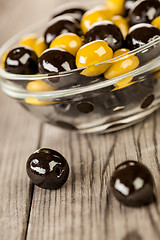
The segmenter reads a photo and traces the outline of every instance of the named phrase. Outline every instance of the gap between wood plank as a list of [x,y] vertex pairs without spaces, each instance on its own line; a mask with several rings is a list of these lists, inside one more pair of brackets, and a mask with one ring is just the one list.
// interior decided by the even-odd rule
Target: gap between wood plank
[[[30,217],[32,205],[34,192],[34,185],[31,181],[30,184],[29,192],[30,196],[29,200],[30,198],[29,204],[28,215],[27,217],[26,228],[22,237],[22,240],[26,240],[27,238],[28,228],[30,220]],[[38,150],[41,146],[41,142],[43,133],[43,128],[44,124],[42,123],[40,123],[39,134],[38,142],[37,147]]]

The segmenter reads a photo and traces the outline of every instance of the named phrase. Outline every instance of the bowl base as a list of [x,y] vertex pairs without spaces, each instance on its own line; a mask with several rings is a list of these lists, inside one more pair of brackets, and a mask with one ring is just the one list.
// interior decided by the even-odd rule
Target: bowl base
[[100,133],[98,134],[105,133],[109,133],[123,129],[131,126],[143,120],[160,107],[160,103],[159,105],[156,105],[144,111],[134,115],[127,117],[123,119],[118,120],[98,126],[84,129],[78,129],[78,132],[83,134],[86,133]]

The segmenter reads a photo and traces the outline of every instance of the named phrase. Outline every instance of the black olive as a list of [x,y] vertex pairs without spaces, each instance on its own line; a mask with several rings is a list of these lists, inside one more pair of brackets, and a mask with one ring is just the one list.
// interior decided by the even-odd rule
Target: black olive
[[40,57],[38,62],[39,72],[42,73],[54,73],[58,74],[60,72],[69,71],[76,68],[75,64],[75,60],[74,56],[65,50],[60,48],[51,48],[46,50],[45,50],[41,56]]
[[151,23],[151,21],[155,18],[160,15],[160,2],[155,0],[141,0],[136,2],[135,2],[131,9],[130,10],[128,16],[129,14],[130,24],[133,25],[139,23]]
[[154,26],[150,24],[146,23],[140,23],[135,25],[130,28],[128,33],[126,37],[126,41],[127,47],[131,50],[132,50],[141,46],[142,46],[147,43],[151,41],[160,36],[160,30]]
[[131,8],[132,10],[132,8],[134,5],[134,3],[138,0],[125,0],[124,7],[126,12],[126,16]]
[[86,9],[79,4],[74,3],[74,4],[72,3],[70,4],[65,5],[67,4],[65,4],[56,9],[53,14],[52,18],[54,18],[61,15],[66,14],[67,14],[73,17],[77,20],[80,21],[83,14],[85,13]]
[[72,17],[68,15],[65,14],[61,16],[57,16],[57,17],[52,19],[49,23],[44,35],[45,41],[48,46],[49,46],[53,39],[60,35],[61,34],[71,32],[77,34],[78,34],[80,29],[79,30],[79,25],[77,21]]
[[111,47],[113,51],[115,51],[120,48],[122,48],[123,44],[123,38],[122,34],[120,30],[115,24],[110,21],[106,20],[102,21],[100,21],[93,24],[92,25],[87,32],[85,38],[85,40],[87,43],[95,40],[104,40],[108,43],[109,47]]
[[153,177],[151,173],[146,166],[138,162],[134,161],[126,161],[117,166],[112,176],[111,181],[111,185],[113,193],[115,196],[122,204],[133,207],[139,207],[144,205],[148,205],[156,200],[155,195],[154,181]]
[[5,70],[8,72],[16,74],[34,74],[38,73],[38,58],[34,51],[30,48],[26,46],[21,46],[23,47],[18,47],[11,50],[8,54],[5,61]]
[[26,166],[27,173],[32,182],[36,185],[41,188],[48,189],[57,189],[61,187],[67,180],[69,173],[69,166],[65,158],[58,152],[54,150],[46,148],[43,148],[36,151],[28,158]]

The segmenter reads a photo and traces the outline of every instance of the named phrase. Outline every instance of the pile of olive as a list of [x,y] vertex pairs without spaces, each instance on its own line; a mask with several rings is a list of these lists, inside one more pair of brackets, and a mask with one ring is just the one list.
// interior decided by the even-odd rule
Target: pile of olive
[[[122,0],[118,1],[112,0],[105,0],[104,6],[98,6],[88,10],[76,4],[66,7],[61,7],[54,12],[45,29],[43,36],[39,36],[35,34],[29,34],[22,37],[16,47],[5,54],[2,65],[4,66],[5,70],[11,73],[24,74],[50,73],[56,75],[60,72],[70,71],[77,68],[84,68],[81,72],[81,76],[93,77],[104,74],[105,79],[113,78],[129,72],[138,67],[139,63],[139,59],[135,55],[130,56],[129,51],[144,45],[160,35],[160,2],[157,0]],[[37,83],[33,83],[28,87],[30,91],[46,91],[46,82],[40,81]],[[123,70],[123,60],[115,62],[109,62],[110,59],[127,53],[128,58],[124,59],[126,66]],[[131,85],[132,76],[119,83],[118,89]],[[45,105],[47,101],[38,101],[34,99],[26,99],[27,103],[39,105]],[[54,90],[53,84],[49,84],[48,89]],[[102,64],[94,65],[101,62],[106,62]]]

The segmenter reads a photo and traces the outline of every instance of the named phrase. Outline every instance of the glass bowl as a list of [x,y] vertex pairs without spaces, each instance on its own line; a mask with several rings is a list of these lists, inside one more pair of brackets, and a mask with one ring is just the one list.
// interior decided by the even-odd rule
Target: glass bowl
[[[56,75],[51,74],[27,75],[12,74],[5,71],[1,64],[0,71],[0,83],[2,91],[12,98],[17,100],[24,108],[43,121],[62,128],[76,131],[80,133],[99,133],[110,132],[127,127],[143,119],[154,111],[159,108],[160,104],[160,36],[150,42],[128,53],[107,61],[104,63],[112,64],[118,61],[125,61],[127,57],[136,56],[139,60],[139,64],[137,68],[132,71],[111,79],[105,79],[103,74],[98,76],[90,77],[83,75],[84,68],[72,70],[68,72],[62,72]],[[48,18],[32,26],[7,41],[0,49],[0,60],[2,61],[4,54],[12,47],[17,45],[18,41],[22,35],[33,32],[43,34]],[[30,91],[25,88],[29,82],[42,80],[53,86],[53,90],[47,91]],[[105,62],[96,64],[97,67]]]

